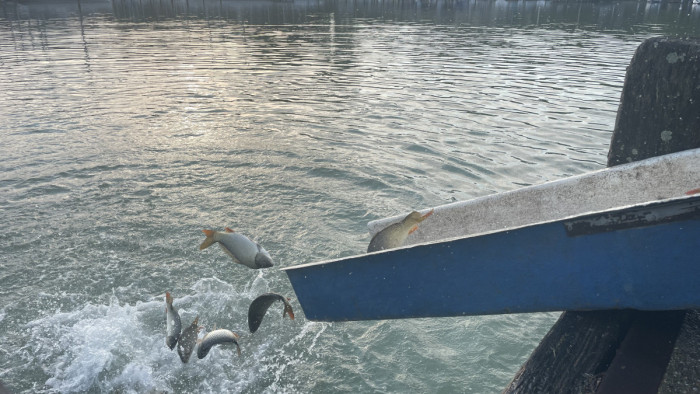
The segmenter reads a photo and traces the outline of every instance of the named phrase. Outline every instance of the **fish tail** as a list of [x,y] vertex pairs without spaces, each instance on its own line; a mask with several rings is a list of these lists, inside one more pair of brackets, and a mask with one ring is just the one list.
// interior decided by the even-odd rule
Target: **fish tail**
[[213,237],[214,237],[215,231],[211,230],[205,230],[207,229],[201,231],[206,235],[206,239],[200,244],[199,249],[201,250],[205,249],[210,246],[214,243],[216,242]]
[[286,304],[284,308],[283,314],[283,318],[286,313],[290,318],[292,320],[294,320],[294,313],[291,306],[292,305]]
[[170,293],[166,291],[166,295],[165,293],[166,299],[166,304],[171,305],[172,305],[173,301],[173,298]]

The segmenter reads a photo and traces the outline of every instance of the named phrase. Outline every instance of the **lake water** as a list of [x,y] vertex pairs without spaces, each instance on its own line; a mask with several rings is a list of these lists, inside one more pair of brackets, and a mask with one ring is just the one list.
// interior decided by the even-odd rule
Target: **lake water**
[[[648,36],[699,35],[700,6],[691,3],[507,1],[250,1],[116,0],[70,2],[0,2],[0,281],[0,381],[14,392],[315,392],[431,392],[500,393],[557,318],[558,313],[322,324],[306,320],[281,267],[364,253],[368,244],[367,221],[579,174],[604,167],[626,68],[637,46]],[[241,334],[242,356],[229,347],[215,347],[205,359],[184,364],[165,345],[164,291],[172,292],[185,325],[197,316],[206,329],[229,328]],[[217,248],[198,251],[205,227],[222,230],[226,225],[255,239],[270,252],[278,265],[262,272],[235,265]],[[281,319],[281,305],[275,305],[255,335],[247,333],[247,307],[256,296],[270,290],[291,297],[297,320]]]

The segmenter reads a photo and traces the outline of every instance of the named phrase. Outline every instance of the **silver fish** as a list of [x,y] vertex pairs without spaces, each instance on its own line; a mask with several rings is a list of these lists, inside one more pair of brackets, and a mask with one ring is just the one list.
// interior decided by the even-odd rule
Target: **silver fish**
[[166,293],[166,345],[172,350],[174,349],[180,336],[181,330],[181,322],[180,317],[177,311],[173,306],[173,298],[168,291]]
[[286,314],[290,317],[291,320],[294,320],[294,314],[291,306],[287,299],[281,295],[274,293],[266,293],[256,298],[249,307],[248,316],[248,323],[250,332],[253,333],[258,329],[267,310],[275,301],[281,301],[284,303],[284,307],[282,317]]
[[201,230],[205,233],[206,238],[199,247],[201,251],[217,241],[221,247],[235,262],[249,267],[253,269],[268,268],[273,266],[273,262],[268,252],[260,245],[243,235],[236,233],[229,228],[225,228],[225,232],[220,232],[212,230]]
[[241,350],[237,340],[239,339],[239,335],[227,329],[217,329],[206,334],[198,346],[197,355],[198,359],[203,359],[208,353],[213,346],[226,343],[234,343],[236,346],[238,355],[241,356]]
[[180,358],[183,363],[187,363],[196,344],[197,340],[198,333],[200,329],[198,325],[198,317],[196,317],[191,325],[183,330],[177,345],[178,351]]
[[412,212],[401,221],[393,224],[378,232],[374,236],[371,240],[367,250],[368,253],[372,252],[401,247],[404,243],[409,234],[417,230],[418,224],[434,213],[433,209],[424,215],[422,215],[416,211]]

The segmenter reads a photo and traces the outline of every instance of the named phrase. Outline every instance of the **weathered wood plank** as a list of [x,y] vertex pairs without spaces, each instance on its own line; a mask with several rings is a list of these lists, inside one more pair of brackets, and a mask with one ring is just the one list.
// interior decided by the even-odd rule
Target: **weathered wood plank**
[[659,394],[685,394],[700,393],[700,311],[696,310],[689,310],[686,314],[679,334],[675,344],[673,352],[667,368],[665,377],[658,391]]
[[686,313],[683,309],[679,311],[671,311],[640,313],[636,315],[624,339],[620,345],[596,392],[598,394],[617,394],[621,393],[656,394],[665,374],[667,365],[672,353],[675,341]]
[[638,48],[628,68],[608,157],[608,165],[612,166],[666,154],[700,147],[700,40],[694,39],[682,40],[659,37],[646,40]]
[[[502,193],[482,197],[471,200],[434,207],[434,213],[419,226],[417,231],[410,235],[405,244],[409,245],[496,231],[542,222],[555,220],[588,212],[593,212],[681,196],[691,189],[700,188],[700,172],[697,167],[700,160],[700,148],[653,158],[643,161],[618,166]],[[368,226],[371,235],[406,216],[407,212],[402,215],[370,222]]]
[[549,393],[590,393],[595,391],[617,348],[627,332],[636,312],[629,310],[624,311],[564,312],[550,331],[542,340],[529,359],[517,373],[503,393],[514,394]]

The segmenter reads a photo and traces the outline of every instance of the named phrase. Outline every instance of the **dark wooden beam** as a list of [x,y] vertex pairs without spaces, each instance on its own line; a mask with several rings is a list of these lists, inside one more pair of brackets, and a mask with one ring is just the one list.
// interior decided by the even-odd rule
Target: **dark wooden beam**
[[536,348],[529,359],[518,372],[504,392],[509,394],[552,393],[593,393],[602,379],[602,373],[606,371],[637,312],[626,310],[624,311],[575,312],[564,312],[557,322]]
[[689,149],[700,147],[700,39],[681,40],[660,37],[646,40],[638,48],[627,71],[616,122],[608,155],[608,166],[616,165]]
[[687,311],[662,311],[638,313],[624,339],[620,345],[595,394],[618,394],[623,393],[646,394],[656,394],[661,384],[679,332]]

